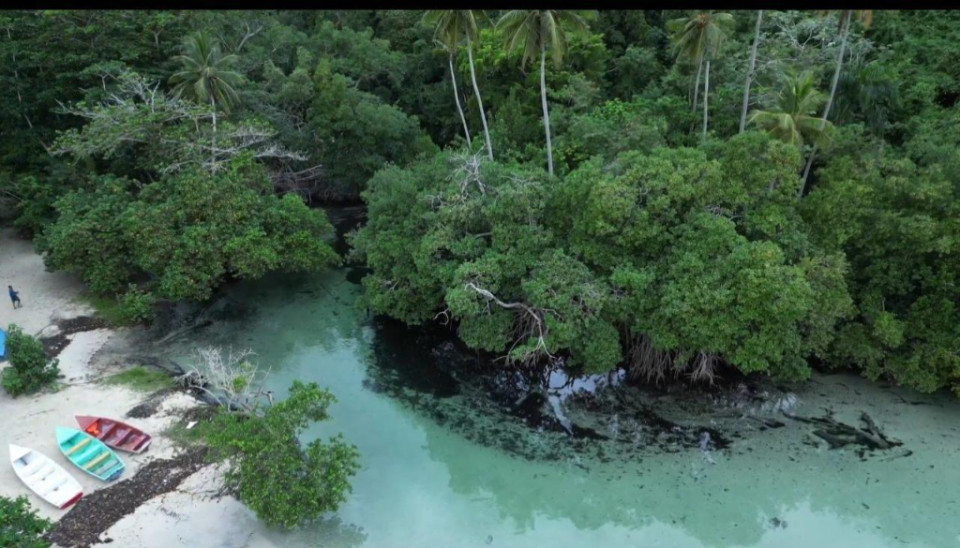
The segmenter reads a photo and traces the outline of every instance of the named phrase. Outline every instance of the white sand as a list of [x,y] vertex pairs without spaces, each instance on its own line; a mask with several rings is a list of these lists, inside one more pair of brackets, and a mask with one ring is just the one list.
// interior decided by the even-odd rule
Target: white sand
[[[91,363],[95,354],[115,332],[106,328],[74,334],[59,356],[62,386],[57,392],[45,390],[38,394],[14,398],[0,389],[0,417],[11,418],[0,431],[0,452],[7,456],[7,446],[12,443],[24,446],[43,452],[80,481],[86,494],[109,485],[79,471],[60,454],[55,438],[56,426],[78,427],[74,418],[77,413],[121,418],[134,406],[144,399],[145,395],[125,387],[107,385],[95,381],[100,372],[94,372]],[[28,333],[37,333],[58,319],[93,313],[91,309],[76,300],[84,286],[73,276],[45,271],[41,260],[30,243],[16,238],[12,229],[0,230],[0,283],[13,285],[20,293],[25,307],[15,310],[10,306],[0,306],[0,325],[5,327],[12,323],[20,324]],[[174,420],[177,410],[196,405],[195,399],[183,394],[177,394],[164,401],[155,415],[146,419],[129,421],[155,435],[150,450],[141,455],[120,454],[127,467],[121,478],[130,477],[145,463],[154,458],[170,456],[174,453],[169,441],[156,435]],[[11,497],[26,495],[41,515],[57,520],[66,513],[39,499],[20,480],[9,465],[1,464],[0,469],[0,495]]]
[[90,365],[93,356],[106,342],[115,333],[109,329],[98,329],[92,331],[75,333],[69,336],[70,342],[61,352],[58,357],[60,371],[62,376],[61,381],[69,384],[73,384],[90,380],[97,375]]
[[195,547],[214,548],[266,547],[275,545],[263,538],[259,531],[261,527],[252,512],[232,497],[216,499],[212,496],[219,487],[217,470],[211,465],[190,476],[175,491],[155,497],[118,522],[100,537],[104,540],[113,539],[110,543],[99,544],[95,546],[116,546],[118,541],[123,539],[122,546],[141,548]]
[[[123,387],[88,383],[71,385],[54,394],[47,393],[14,399],[4,394],[0,396],[0,416],[17,417],[18,420],[9,421],[0,432],[0,449],[5,455],[7,445],[13,443],[37,450],[45,454],[79,480],[86,495],[110,485],[80,471],[61,455],[55,440],[55,430],[57,426],[77,427],[74,414],[99,415],[122,418],[127,411],[141,401],[144,395]],[[144,454],[117,453],[127,466],[120,480],[133,476],[142,465],[156,458],[170,457],[174,450],[169,441],[157,434],[175,419],[176,409],[195,405],[193,398],[183,394],[177,394],[166,400],[156,414],[148,418],[128,421],[155,435],[151,447]],[[68,512],[56,508],[37,497],[22,483],[8,464],[0,465],[0,495],[10,497],[27,495],[32,505],[43,516],[56,520]]]
[[[98,382],[102,377],[115,371],[103,363],[97,364],[96,355],[112,337],[125,335],[116,330],[98,329],[69,336],[69,343],[58,356],[62,378],[60,391],[13,398],[0,388],[0,417],[13,418],[0,431],[0,452],[7,461],[7,444],[14,443],[43,452],[81,482],[85,495],[116,483],[104,483],[78,470],[60,454],[55,438],[55,427],[60,426],[77,427],[74,415],[81,414],[121,418],[147,395],[125,387]],[[116,524],[101,537],[113,539],[109,546],[166,548],[171,546],[238,547],[264,547],[276,545],[261,536],[262,528],[249,510],[233,497],[213,498],[218,479],[215,468],[209,466],[188,478],[174,491],[150,500]],[[16,238],[12,228],[0,229],[0,328],[15,322],[30,334],[52,334],[54,321],[94,313],[93,308],[77,299],[85,287],[75,276],[59,272],[48,272],[30,242]],[[153,442],[148,451],[139,455],[119,453],[127,468],[118,481],[133,477],[140,467],[154,459],[172,457],[178,449],[160,433],[175,421],[183,410],[199,405],[195,399],[183,393],[175,393],[165,399],[151,417],[126,421],[153,435]],[[31,492],[20,480],[9,465],[0,463],[0,496],[14,497],[25,494],[39,514],[55,521],[67,513],[50,505]],[[5,293],[8,284],[19,292],[24,307],[14,310]]]
[[[0,297],[0,327],[6,329],[13,322],[32,335],[37,333],[60,318],[69,318],[93,313],[93,308],[77,299],[84,286],[75,276],[61,272],[50,273],[45,270],[42,258],[35,253],[31,242],[17,238],[12,228],[0,228]],[[19,295],[24,307],[14,310],[7,292],[7,285],[12,285]]]

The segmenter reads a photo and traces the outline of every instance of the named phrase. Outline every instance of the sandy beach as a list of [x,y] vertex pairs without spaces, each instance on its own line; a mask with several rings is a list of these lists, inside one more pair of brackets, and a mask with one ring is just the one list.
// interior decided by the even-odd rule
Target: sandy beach
[[[160,433],[175,422],[184,410],[199,405],[196,399],[178,391],[164,398],[156,412],[147,418],[127,420],[153,435],[154,440],[149,450],[141,455],[120,454],[127,467],[118,482],[105,483],[77,470],[59,453],[54,434],[56,426],[76,427],[74,415],[83,414],[122,418],[149,395],[127,387],[100,382],[102,378],[119,370],[112,360],[97,360],[97,354],[112,337],[129,336],[123,330],[97,329],[68,335],[69,342],[58,356],[61,373],[59,389],[13,398],[0,389],[0,416],[15,417],[0,433],[0,447],[6,454],[6,447],[12,443],[38,450],[62,466],[82,484],[86,496],[135,476],[142,467],[154,460],[170,458],[180,450]],[[213,498],[219,479],[213,466],[207,466],[186,480],[175,490],[150,500],[116,523],[100,537],[111,546],[136,547],[206,546],[272,546],[257,533],[259,526],[251,512],[232,497]],[[94,314],[94,309],[80,300],[83,283],[69,274],[47,272],[30,242],[17,238],[12,228],[0,229],[0,284],[13,286],[20,294],[24,307],[14,310],[6,297],[0,308],[0,325],[5,329],[15,323],[34,335],[56,331],[55,321]],[[71,509],[59,510],[40,499],[23,484],[9,465],[2,465],[0,473],[0,495],[10,497],[26,495],[39,514],[54,521],[62,519]]]
[[[93,313],[93,309],[78,298],[83,290],[83,283],[72,275],[61,272],[46,272],[41,255],[35,254],[32,242],[17,238],[13,228],[0,228],[0,284],[4,290],[0,310],[0,325],[5,329],[14,322],[28,333],[35,335],[58,319],[70,318]],[[24,307],[14,310],[6,290],[10,284],[19,294]]]

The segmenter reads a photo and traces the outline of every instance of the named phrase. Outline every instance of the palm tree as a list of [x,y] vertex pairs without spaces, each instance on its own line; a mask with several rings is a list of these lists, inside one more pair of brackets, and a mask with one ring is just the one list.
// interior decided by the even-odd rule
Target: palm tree
[[831,123],[816,116],[816,112],[825,99],[824,95],[815,88],[815,78],[811,72],[791,73],[786,76],[783,87],[769,106],[769,110],[756,110],[751,113],[749,123],[764,129],[775,138],[802,148],[806,143],[825,144],[833,127]]
[[204,104],[209,103],[212,108],[213,138],[213,169],[215,169],[216,147],[217,113],[219,107],[228,115],[231,107],[240,101],[234,86],[238,85],[243,79],[239,73],[230,70],[230,66],[237,60],[237,56],[232,54],[223,54],[219,46],[204,33],[199,33],[185,39],[183,54],[175,56],[174,60],[181,64],[181,68],[170,77],[169,82],[175,84],[174,91],[175,96],[188,98]]
[[[455,96],[457,92],[453,66],[453,59],[458,51],[461,40],[466,41],[472,83],[480,112],[484,133],[485,143],[490,160],[494,160],[485,112],[477,83],[474,61],[472,53],[472,44],[479,34],[474,10],[428,10],[423,19],[435,26],[435,38],[446,46],[450,56],[451,77],[453,81]],[[464,126],[465,133],[467,131],[467,126],[457,97],[457,104]],[[470,144],[470,138],[467,134],[468,147]]]
[[[825,122],[828,117],[835,98],[839,78],[843,63],[844,56],[849,33],[851,20],[855,17],[862,22],[865,26],[869,26],[872,22],[872,10],[846,10],[841,14],[839,24],[841,41],[834,73],[832,78],[830,94],[825,106],[822,118]],[[818,148],[815,146],[811,153],[803,173],[803,184],[801,187],[801,194],[804,188]],[[829,10],[822,13],[829,13]]]
[[[730,26],[733,22],[733,16],[728,13],[700,12],[692,16],[675,19],[668,22],[668,29],[673,32],[674,52],[676,58],[682,56],[695,61],[698,65],[705,64],[705,76],[703,113],[703,136],[706,136],[708,121],[708,102],[710,63],[712,58],[716,55],[724,35],[722,27]],[[694,105],[694,111],[696,108],[697,96],[695,90]],[[699,86],[699,69],[695,88]]]
[[582,32],[588,28],[587,20],[592,18],[594,12],[586,11],[556,10],[511,10],[504,14],[496,25],[504,34],[507,50],[511,51],[522,45],[523,54],[521,62],[523,66],[539,54],[540,60],[540,77],[541,97],[547,150],[548,168],[549,176],[554,174],[549,113],[547,102],[545,73],[547,49],[549,50],[556,68],[560,68],[567,49],[567,33],[563,26],[568,26],[572,32]]
[[462,122],[464,133],[468,148],[472,148],[472,143],[466,119],[460,101],[455,72],[454,62],[455,50],[451,49],[449,45],[438,40],[437,42],[448,54],[449,67],[453,91],[456,107]]
[[747,114],[749,103],[749,96],[751,84],[755,74],[756,60],[760,35],[761,24],[762,20],[763,10],[758,10],[755,31],[755,35],[750,58],[749,68],[745,84],[739,129],[739,133],[743,132],[745,128]]

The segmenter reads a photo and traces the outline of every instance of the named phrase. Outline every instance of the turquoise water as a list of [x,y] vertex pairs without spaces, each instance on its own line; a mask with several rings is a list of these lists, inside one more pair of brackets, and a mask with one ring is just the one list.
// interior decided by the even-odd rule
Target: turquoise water
[[[697,449],[668,453],[639,450],[625,458],[601,459],[570,452],[555,460],[528,460],[498,446],[479,443],[412,401],[442,401],[445,410],[464,402],[462,394],[427,384],[405,388],[406,399],[377,389],[370,377],[389,367],[390,352],[376,351],[378,334],[366,314],[353,304],[360,290],[340,270],[321,277],[279,279],[234,287],[223,301],[218,321],[172,351],[181,361],[198,344],[253,349],[260,367],[270,368],[267,384],[281,395],[293,379],[318,381],[339,398],[331,408],[332,420],[308,431],[308,437],[341,432],[361,450],[363,468],[353,480],[353,494],[334,516],[294,533],[266,530],[260,533],[277,546],[374,547],[602,547],[960,547],[960,406],[946,395],[927,396],[887,388],[847,375],[818,376],[799,394],[798,412],[814,415],[827,406],[849,423],[865,410],[911,452],[878,453],[864,461],[851,451],[831,451],[804,444],[808,430],[795,423],[735,441],[729,450],[712,452],[712,463]],[[505,424],[524,432],[524,444],[546,443],[548,436],[525,427]],[[394,351],[404,352],[405,341],[392,341]],[[409,352],[423,352],[411,338]]]

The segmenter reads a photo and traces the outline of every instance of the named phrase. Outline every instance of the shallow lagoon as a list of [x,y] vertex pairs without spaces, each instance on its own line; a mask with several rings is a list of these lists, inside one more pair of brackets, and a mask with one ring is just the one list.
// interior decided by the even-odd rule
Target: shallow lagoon
[[[960,547],[960,405],[945,394],[928,396],[875,384],[850,375],[816,376],[798,395],[797,414],[818,415],[827,407],[840,419],[853,424],[864,410],[910,452],[877,453],[863,460],[852,451],[817,448],[804,443],[809,427],[796,423],[735,441],[729,450],[711,452],[712,463],[697,449],[668,453],[638,449],[635,455],[603,461],[573,453],[559,460],[529,460],[494,445],[479,444],[410,401],[442,400],[453,407],[462,396],[426,377],[404,388],[405,399],[375,388],[370,376],[392,368],[388,362],[404,351],[405,341],[384,341],[369,317],[354,304],[360,290],[342,270],[318,277],[294,277],[234,286],[218,304],[218,322],[179,344],[172,354],[182,361],[197,344],[253,348],[262,367],[271,367],[267,384],[281,395],[293,379],[314,380],[329,388],[339,399],[331,408],[332,420],[309,431],[308,437],[342,432],[361,451],[362,471],[353,479],[353,493],[334,517],[294,533],[266,530],[261,533],[277,545],[341,547],[523,547],[534,546],[571,547],[625,546],[650,547]],[[543,434],[523,426],[527,443],[538,444]]]

